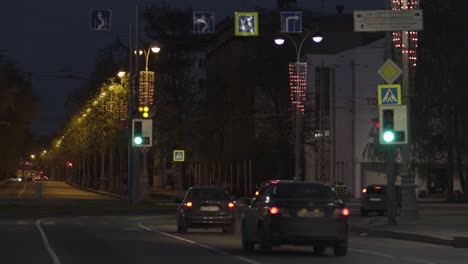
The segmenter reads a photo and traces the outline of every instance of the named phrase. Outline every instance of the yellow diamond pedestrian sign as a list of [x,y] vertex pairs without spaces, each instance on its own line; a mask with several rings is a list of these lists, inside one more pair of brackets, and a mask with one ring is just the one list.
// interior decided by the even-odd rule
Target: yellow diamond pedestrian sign
[[185,151],[183,150],[174,150],[173,153],[173,161],[176,162],[184,162],[185,160]]
[[378,85],[378,105],[401,105],[401,86],[398,84],[390,84],[386,85]]
[[394,62],[390,59],[389,59],[379,68],[378,73],[387,83],[392,84],[398,78],[399,78],[402,73],[402,71],[400,67]]

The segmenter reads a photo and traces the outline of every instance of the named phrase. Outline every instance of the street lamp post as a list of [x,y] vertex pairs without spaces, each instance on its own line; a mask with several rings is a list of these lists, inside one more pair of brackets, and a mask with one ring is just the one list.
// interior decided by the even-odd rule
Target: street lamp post
[[[139,149],[143,156],[142,169],[142,174],[139,181],[140,189],[140,194],[139,198],[142,200],[146,200],[149,193],[149,183],[148,168],[147,163],[149,147],[143,147]],[[146,89],[149,89],[148,77],[149,73],[148,66],[150,54],[151,52],[156,53],[160,52],[160,47],[154,43],[149,46],[147,50],[144,49],[139,51],[140,55],[144,54],[145,58],[145,79],[144,77]],[[143,112],[143,117],[147,118],[149,117],[144,115],[148,112]],[[147,104],[144,106],[146,107],[149,105]],[[139,97],[138,100],[139,102]]]
[[[296,181],[303,181],[303,154],[304,150],[302,129],[303,117],[301,111],[300,103],[301,99],[301,95],[299,89],[299,85],[300,81],[299,78],[300,70],[299,68],[301,63],[300,59],[302,47],[305,41],[313,32],[309,31],[302,39],[299,44],[296,43],[296,39],[292,37],[287,34],[284,34],[294,45],[296,52],[295,72],[296,78],[296,83],[295,102],[296,102],[295,117],[295,172],[293,180]],[[318,43],[322,41],[323,37],[319,34],[315,32],[312,38],[314,42]],[[283,38],[278,38],[274,40],[277,45],[281,45],[285,42]]]

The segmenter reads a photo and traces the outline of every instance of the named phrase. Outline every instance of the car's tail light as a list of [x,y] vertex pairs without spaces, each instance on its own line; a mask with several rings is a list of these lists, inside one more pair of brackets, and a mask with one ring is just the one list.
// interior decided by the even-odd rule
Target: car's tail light
[[189,201],[190,202],[186,202],[185,205],[186,207],[191,208],[193,205],[193,203]]
[[342,208],[341,211],[341,215],[345,216],[349,216],[350,212],[348,208]]
[[271,215],[275,215],[279,213],[279,209],[277,207],[273,206],[274,207],[271,207],[269,211]]
[[376,186],[373,188],[379,190],[383,187],[380,186]]
[[228,204],[228,208],[231,209],[232,209],[236,206],[235,205],[233,202],[229,202]]
[[367,193],[367,189],[365,188],[363,189],[362,190],[363,195],[364,194]]

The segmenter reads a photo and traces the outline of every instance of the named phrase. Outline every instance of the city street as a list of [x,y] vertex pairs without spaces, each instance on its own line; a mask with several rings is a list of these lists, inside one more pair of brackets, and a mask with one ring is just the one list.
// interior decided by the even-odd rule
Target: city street
[[[190,229],[188,234],[177,234],[175,218],[172,208],[161,209],[153,205],[154,209],[147,211],[143,214],[135,208],[126,209],[126,214],[117,214],[113,211],[105,211],[112,205],[108,202],[127,203],[105,195],[86,191],[62,182],[44,182],[44,198],[40,204],[36,204],[26,197],[32,197],[34,182],[21,183],[11,182],[1,190],[2,196],[17,197],[21,191],[22,196],[28,204],[35,205],[40,208],[13,208],[5,208],[1,214],[10,217],[2,217],[0,221],[0,232],[2,236],[0,246],[5,263],[52,263],[56,264],[81,263],[164,263],[185,263],[194,261],[208,263],[250,263],[254,264],[267,263],[308,263],[312,260],[316,263],[397,263],[401,264],[411,263],[436,264],[466,263],[468,256],[468,250],[446,246],[366,236],[351,232],[348,255],[343,258],[334,257],[330,249],[322,255],[314,255],[312,248],[286,246],[278,248],[268,254],[258,252],[244,253],[241,249],[239,231],[234,235],[223,234],[219,229]],[[442,205],[424,205],[421,210],[440,214],[467,215],[463,205]],[[351,223],[367,219],[371,221],[385,219],[385,217],[373,216],[366,218],[359,217],[357,209],[353,209]],[[83,204],[91,204],[102,213],[97,214],[95,210],[91,210]],[[67,210],[63,216],[56,216],[57,210]],[[71,199],[64,199],[68,194]],[[25,192],[31,196],[23,196]]]
[[3,262],[8,263],[88,263],[191,263],[196,260],[197,263],[251,263],[255,264],[266,263],[326,263],[406,263],[421,263],[425,264],[438,263],[448,264],[465,263],[468,258],[468,250],[427,244],[369,237],[350,236],[349,254],[343,258],[334,257],[329,250],[322,255],[314,255],[311,248],[299,247],[283,247],[266,254],[256,252],[246,254],[240,249],[240,236],[223,234],[220,230],[194,229],[183,235],[176,233],[174,217],[171,213],[139,216],[89,216],[39,219],[33,218],[2,220],[0,225],[2,256]]

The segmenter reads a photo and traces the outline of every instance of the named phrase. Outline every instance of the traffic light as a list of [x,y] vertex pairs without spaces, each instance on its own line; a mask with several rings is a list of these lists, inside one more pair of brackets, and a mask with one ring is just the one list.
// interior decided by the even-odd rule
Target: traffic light
[[152,146],[152,119],[133,119],[132,122],[132,146],[135,147],[147,147]]
[[394,129],[394,110],[392,109],[387,109],[382,111],[383,117],[383,122],[382,126],[383,134],[383,140],[388,143],[393,142],[395,138]]
[[134,121],[133,126],[133,131],[132,140],[134,145],[140,145],[143,143],[142,132],[142,121]]
[[149,116],[149,107],[147,106],[143,106],[145,107],[140,106],[138,110],[139,110],[140,113],[142,113],[142,117],[144,118],[148,118]]
[[395,105],[391,106],[379,106],[379,115],[380,131],[379,140],[380,144],[407,144],[407,137],[406,139],[407,132],[407,109],[405,105]]

